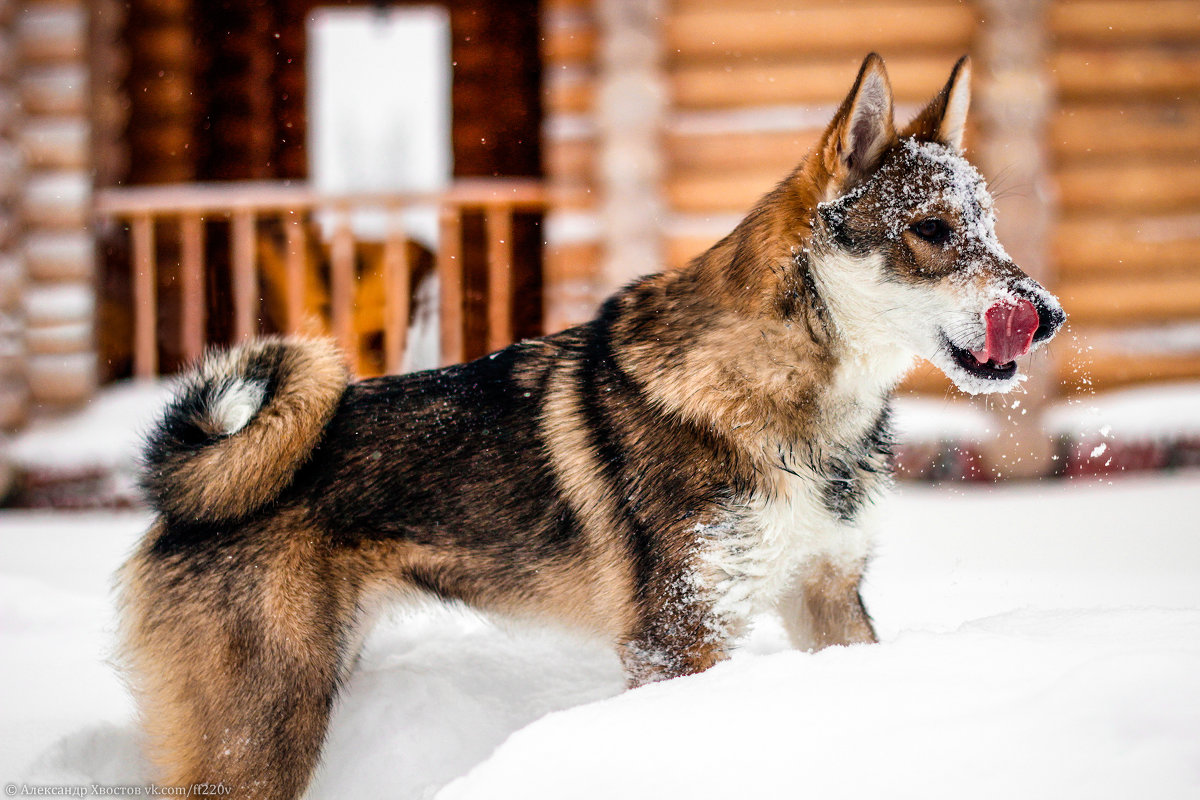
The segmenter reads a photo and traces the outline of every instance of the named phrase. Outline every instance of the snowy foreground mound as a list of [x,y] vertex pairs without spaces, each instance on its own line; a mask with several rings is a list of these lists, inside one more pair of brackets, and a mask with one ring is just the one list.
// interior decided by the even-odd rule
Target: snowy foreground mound
[[[883,643],[807,654],[787,651],[777,622],[764,618],[741,653],[705,674],[622,693],[617,659],[601,647],[552,630],[498,628],[467,613],[432,608],[391,619],[377,630],[338,710],[313,798],[522,798],[935,797],[1108,798],[1193,796],[1200,786],[1200,610],[1200,475],[1099,485],[1046,484],[1041,488],[905,489],[894,501],[865,593]],[[0,710],[0,783],[131,785],[147,781],[124,688],[105,662],[113,634],[107,579],[145,523],[142,516],[0,515],[0,635],[7,692]]]

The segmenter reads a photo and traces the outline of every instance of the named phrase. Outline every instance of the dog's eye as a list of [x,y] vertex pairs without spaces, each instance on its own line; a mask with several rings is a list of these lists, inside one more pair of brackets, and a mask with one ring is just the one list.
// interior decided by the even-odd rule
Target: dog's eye
[[950,233],[950,228],[943,220],[936,218],[929,218],[917,222],[912,226],[912,230],[920,237],[934,244],[943,244],[948,240]]

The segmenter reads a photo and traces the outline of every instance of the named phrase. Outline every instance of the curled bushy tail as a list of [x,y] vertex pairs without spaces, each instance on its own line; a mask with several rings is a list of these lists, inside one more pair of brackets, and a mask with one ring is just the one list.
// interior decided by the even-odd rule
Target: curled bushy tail
[[269,503],[286,487],[298,466],[307,459],[336,409],[349,379],[340,351],[329,341],[273,338],[260,340],[228,350],[209,352],[184,379],[165,415],[150,435],[144,455],[143,489],[156,509],[173,518],[195,521],[217,521],[239,518]]

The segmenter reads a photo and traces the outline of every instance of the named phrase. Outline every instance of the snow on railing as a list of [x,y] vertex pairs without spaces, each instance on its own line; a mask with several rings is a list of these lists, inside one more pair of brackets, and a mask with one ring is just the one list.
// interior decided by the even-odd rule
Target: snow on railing
[[[308,332],[312,314],[310,247],[328,245],[328,330],[340,343],[356,372],[361,342],[355,319],[358,238],[353,223],[355,214],[380,211],[388,220],[381,247],[383,372],[401,369],[410,317],[411,239],[400,221],[405,212],[422,207],[437,208],[438,245],[435,260],[439,284],[440,351],[442,364],[456,363],[465,357],[463,240],[463,214],[483,214],[487,271],[487,345],[492,350],[512,342],[512,233],[514,212],[537,212],[545,207],[545,191],[540,181],[515,179],[461,179],[439,194],[365,194],[338,196],[318,193],[308,186],[286,182],[200,183],[102,189],[95,194],[97,221],[130,225],[133,310],[133,372],[138,378],[159,374],[158,277],[156,229],[178,237],[179,323],[182,355],[189,360],[199,355],[206,344],[205,268],[205,227],[209,221],[229,221],[233,340],[242,341],[259,334],[263,303],[258,286],[264,270],[260,253],[260,223],[274,220],[282,227],[284,244],[279,266],[282,309],[280,329],[286,333]],[[315,223],[328,222],[326,243]]]

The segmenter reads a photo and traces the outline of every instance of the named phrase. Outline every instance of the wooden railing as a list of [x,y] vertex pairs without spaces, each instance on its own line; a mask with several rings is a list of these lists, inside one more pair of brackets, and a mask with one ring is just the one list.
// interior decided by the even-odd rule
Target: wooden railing
[[178,239],[178,267],[180,349],[187,360],[198,356],[206,345],[205,258],[206,221],[228,222],[233,340],[241,341],[259,334],[261,313],[259,239],[262,224],[274,220],[283,230],[281,331],[289,333],[311,332],[312,307],[306,295],[312,268],[311,247],[321,236],[314,221],[320,216],[333,219],[327,242],[320,242],[327,255],[328,331],[338,339],[356,371],[359,348],[355,326],[356,287],[360,280],[352,216],[361,210],[383,211],[389,223],[381,248],[383,312],[383,372],[400,370],[410,315],[410,240],[399,222],[401,214],[417,206],[438,208],[439,242],[435,265],[439,280],[440,348],[442,364],[456,363],[464,358],[463,218],[468,213],[483,214],[487,269],[487,344],[490,350],[512,342],[513,213],[542,211],[545,201],[542,184],[527,179],[462,179],[437,195],[402,194],[335,196],[321,194],[304,185],[258,182],[197,184],[113,188],[97,191],[95,205],[98,221],[130,226],[134,376],[147,377],[160,373],[157,282],[159,245],[155,231],[169,229]]

